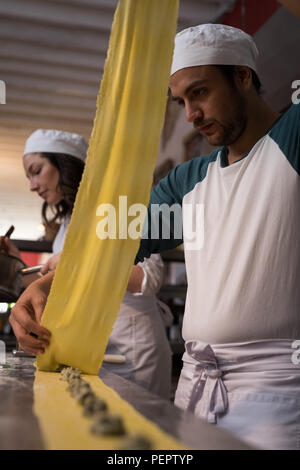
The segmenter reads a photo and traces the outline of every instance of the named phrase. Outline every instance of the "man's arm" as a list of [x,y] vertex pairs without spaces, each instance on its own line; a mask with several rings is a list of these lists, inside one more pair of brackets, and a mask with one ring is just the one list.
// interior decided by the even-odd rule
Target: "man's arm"
[[143,269],[139,266],[135,265],[137,266],[133,266],[129,280],[127,287],[127,289],[130,293],[134,293],[142,291],[141,290],[142,283],[144,278],[144,274]]
[[282,4],[285,7],[292,13],[299,18],[300,18],[300,1],[298,0],[278,0],[278,2]]

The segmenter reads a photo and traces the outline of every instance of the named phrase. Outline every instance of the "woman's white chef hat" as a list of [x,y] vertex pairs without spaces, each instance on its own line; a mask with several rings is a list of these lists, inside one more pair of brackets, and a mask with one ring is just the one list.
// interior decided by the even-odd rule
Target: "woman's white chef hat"
[[257,60],[259,53],[257,48],[251,36],[240,29],[221,24],[204,24],[188,28],[178,33],[175,38],[175,43],[171,73],[172,76],[178,70],[188,67],[204,65],[235,65],[246,66],[257,72]]
[[88,145],[84,138],[77,134],[58,130],[38,129],[30,135],[25,144],[24,155],[31,153],[59,153],[71,155],[83,161],[85,161],[87,153]]

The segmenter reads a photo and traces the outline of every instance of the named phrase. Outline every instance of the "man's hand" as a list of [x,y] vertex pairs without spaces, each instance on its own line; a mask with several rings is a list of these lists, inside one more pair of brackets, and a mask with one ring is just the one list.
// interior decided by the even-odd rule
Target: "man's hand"
[[292,13],[299,18],[300,18],[300,4],[299,0],[277,0]]
[[46,274],[50,271],[51,271],[55,270],[59,260],[61,253],[57,253],[59,254],[54,255],[48,259],[48,260],[43,266],[40,270],[41,274]]
[[[12,310],[9,320],[14,332],[20,347],[25,351],[31,354],[41,354],[45,352],[45,348],[49,345],[50,333],[49,331],[40,325],[41,319],[50,290],[55,271],[52,271],[41,279],[34,282],[28,287],[20,297]],[[31,333],[37,336],[36,338],[29,333]]]

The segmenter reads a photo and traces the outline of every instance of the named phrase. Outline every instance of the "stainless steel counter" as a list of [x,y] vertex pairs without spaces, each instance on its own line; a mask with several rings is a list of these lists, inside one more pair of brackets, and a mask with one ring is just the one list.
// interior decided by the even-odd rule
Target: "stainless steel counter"
[[33,402],[34,360],[30,358],[14,358],[11,353],[7,353],[7,364],[4,366],[0,365],[0,449],[43,449],[42,439],[37,419],[36,419],[32,409]]
[[[103,370],[101,377],[106,384],[116,390],[119,395],[130,403],[142,414],[147,418],[153,421],[164,430],[184,443],[190,448],[211,450],[216,449],[228,449],[245,450],[249,448],[226,432],[204,422],[193,415],[176,408],[173,404],[150,393],[138,386],[110,372]],[[16,358],[8,353],[6,366],[0,366],[0,449],[43,449],[43,443],[39,425],[32,408],[33,402],[34,358]]]

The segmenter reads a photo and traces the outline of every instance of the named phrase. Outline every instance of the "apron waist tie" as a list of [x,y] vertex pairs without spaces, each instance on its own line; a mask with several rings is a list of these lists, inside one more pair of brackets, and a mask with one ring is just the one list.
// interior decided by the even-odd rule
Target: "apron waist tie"
[[196,361],[196,374],[193,376],[197,379],[193,385],[188,407],[188,411],[195,412],[196,407],[200,406],[201,408],[200,415],[206,418],[209,423],[217,423],[217,415],[226,413],[228,406],[227,392],[222,379],[223,372],[218,366],[217,360],[210,345],[206,345],[202,351],[193,351],[193,342],[191,342],[186,344],[186,350],[189,356]]
[[212,345],[196,340],[186,342],[186,351],[183,360],[189,368],[185,378],[186,392],[183,393],[186,408],[211,423],[216,423],[218,415],[228,413],[228,395],[223,380],[225,375],[230,372],[240,373],[274,371],[283,377],[283,382],[291,375],[299,378],[300,370],[298,362],[293,361],[293,352],[295,340],[283,339],[285,340],[262,340]]

